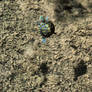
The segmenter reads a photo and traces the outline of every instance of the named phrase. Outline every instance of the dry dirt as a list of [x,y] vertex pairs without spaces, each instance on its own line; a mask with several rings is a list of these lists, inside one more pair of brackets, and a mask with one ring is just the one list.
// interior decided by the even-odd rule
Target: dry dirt
[[[92,0],[0,0],[0,92],[92,92]],[[42,43],[42,38],[38,31],[38,28],[36,23],[39,19],[40,16],[48,16],[50,21],[52,21],[55,26],[55,33],[57,33],[50,36],[50,37],[46,38],[46,43]]]

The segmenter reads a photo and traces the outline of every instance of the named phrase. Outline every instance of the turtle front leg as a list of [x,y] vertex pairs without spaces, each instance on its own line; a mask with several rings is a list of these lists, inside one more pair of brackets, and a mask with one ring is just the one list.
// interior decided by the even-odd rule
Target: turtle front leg
[[48,22],[48,16],[45,18],[46,22]]
[[42,16],[41,15],[39,20],[41,21],[44,21],[44,17]]

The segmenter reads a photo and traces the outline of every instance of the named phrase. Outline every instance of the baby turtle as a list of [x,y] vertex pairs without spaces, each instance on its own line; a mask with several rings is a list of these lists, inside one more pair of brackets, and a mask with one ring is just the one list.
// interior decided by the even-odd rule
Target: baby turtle
[[40,16],[40,20],[38,24],[39,31],[42,37],[42,41],[45,42],[47,40],[44,38],[50,37],[51,34],[52,36],[53,32],[54,34],[55,28],[52,22],[48,20],[48,17],[44,18],[43,16]]

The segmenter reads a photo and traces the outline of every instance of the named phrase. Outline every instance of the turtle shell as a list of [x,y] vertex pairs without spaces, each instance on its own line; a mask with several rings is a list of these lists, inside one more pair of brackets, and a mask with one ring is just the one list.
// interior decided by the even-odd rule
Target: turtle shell
[[55,28],[52,22],[50,21],[46,22],[41,22],[39,26],[39,30],[41,35],[44,37],[48,37],[52,34],[54,33],[55,29]]

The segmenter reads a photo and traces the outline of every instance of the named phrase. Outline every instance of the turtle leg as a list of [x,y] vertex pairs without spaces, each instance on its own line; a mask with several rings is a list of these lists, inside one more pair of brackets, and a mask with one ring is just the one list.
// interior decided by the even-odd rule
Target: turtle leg
[[42,16],[40,16],[40,21],[44,21],[44,17]]
[[46,43],[46,38],[44,37],[42,37],[42,42],[45,43]]
[[45,19],[48,23],[48,15]]

